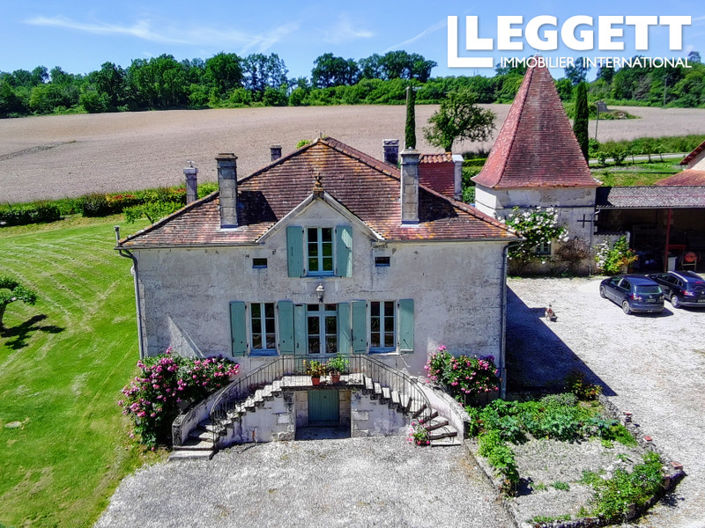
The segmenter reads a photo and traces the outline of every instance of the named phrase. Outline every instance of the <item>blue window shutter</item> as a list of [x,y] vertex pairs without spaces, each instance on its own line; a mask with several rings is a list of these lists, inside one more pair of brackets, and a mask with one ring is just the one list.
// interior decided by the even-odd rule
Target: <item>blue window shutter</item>
[[290,301],[279,301],[277,304],[279,339],[278,346],[280,355],[290,355],[294,354],[294,312],[293,303]]
[[336,276],[345,277],[352,277],[352,228],[348,225],[340,225],[335,228],[336,273]]
[[399,350],[403,353],[413,353],[414,349],[414,303],[413,299],[402,299],[398,301],[398,307],[397,311],[399,324]]
[[286,231],[287,241],[287,255],[288,277],[302,277],[304,273],[303,246],[303,228],[299,226],[288,226]]
[[338,333],[337,337],[339,353],[349,355],[351,351],[352,338],[351,331],[351,321],[350,316],[351,312],[350,303],[339,303],[337,306],[337,327]]
[[241,356],[245,354],[247,347],[246,320],[245,303],[240,301],[232,301],[230,304],[230,317],[232,348],[232,356]]
[[367,314],[366,301],[352,301],[352,327],[353,353],[358,354],[365,354],[367,351]]
[[294,317],[294,339],[295,345],[294,350],[294,354],[298,356],[301,355],[306,355],[307,351],[307,345],[308,341],[307,336],[306,305],[294,305],[294,309],[293,313]]

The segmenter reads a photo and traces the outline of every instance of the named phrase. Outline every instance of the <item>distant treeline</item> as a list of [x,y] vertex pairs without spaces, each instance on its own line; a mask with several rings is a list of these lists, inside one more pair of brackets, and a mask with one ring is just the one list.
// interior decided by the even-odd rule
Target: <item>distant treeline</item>
[[[206,60],[199,59],[177,61],[171,54],[148,59],[134,59],[127,69],[107,61],[97,70],[84,75],[67,73],[57,66],[50,70],[42,66],[26,71],[0,72],[0,117],[79,112],[105,112],[181,108],[209,108],[255,106],[288,106],[355,104],[398,104],[404,102],[406,85],[417,86],[417,104],[438,103],[452,90],[467,86],[475,92],[479,103],[508,103],[512,101],[520,84],[525,70],[521,68],[497,68],[494,77],[475,76],[431,77],[431,71],[438,64],[418,54],[393,50],[383,55],[376,54],[356,61],[327,53],[316,58],[310,77],[289,78],[286,63],[276,54],[253,54],[243,57],[230,53],[220,53]],[[601,68],[589,88],[590,99],[609,103],[691,107],[705,107],[705,68],[697,51],[689,56],[691,68]],[[572,99],[575,85],[586,79],[588,69],[577,66],[565,71],[566,77],[555,81],[558,91],[564,102]]]

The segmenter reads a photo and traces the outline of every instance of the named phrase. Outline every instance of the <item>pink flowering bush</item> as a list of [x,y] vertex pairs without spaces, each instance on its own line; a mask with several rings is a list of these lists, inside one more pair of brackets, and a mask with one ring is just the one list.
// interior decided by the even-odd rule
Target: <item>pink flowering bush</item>
[[135,424],[135,431],[139,436],[142,443],[152,448],[159,444],[169,444],[171,440],[171,426],[179,411],[179,407],[201,400],[211,393],[229,384],[232,377],[239,373],[239,365],[221,356],[199,359],[172,356],[171,346],[164,354],[138,361],[137,365],[141,372],[130,384],[122,389],[123,398],[117,402],[123,409],[123,414],[132,416]]
[[412,421],[409,428],[407,441],[410,443],[413,443],[418,446],[426,446],[430,445],[429,435],[427,429],[420,422],[416,421]]
[[477,358],[463,355],[455,357],[450,354],[445,346],[441,345],[436,353],[432,354],[427,361],[425,368],[428,379],[441,385],[457,400],[467,404],[473,403],[480,396],[498,392],[500,383],[499,372],[494,363],[494,358],[490,356]]

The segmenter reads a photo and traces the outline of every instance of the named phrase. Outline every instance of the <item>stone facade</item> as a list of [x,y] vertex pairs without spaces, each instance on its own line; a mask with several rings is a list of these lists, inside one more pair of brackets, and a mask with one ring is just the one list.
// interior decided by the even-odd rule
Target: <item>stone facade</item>
[[388,436],[404,435],[408,429],[409,421],[405,415],[391,408],[388,404],[361,391],[353,391],[351,399],[351,435],[355,437]]

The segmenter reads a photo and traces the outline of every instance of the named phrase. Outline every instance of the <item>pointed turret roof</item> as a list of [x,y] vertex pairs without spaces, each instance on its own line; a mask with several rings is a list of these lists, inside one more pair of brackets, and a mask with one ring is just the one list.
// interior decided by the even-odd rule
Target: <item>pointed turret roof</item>
[[574,187],[598,187],[598,182],[592,177],[556,90],[552,76],[545,66],[535,66],[528,70],[482,171],[472,179],[478,184],[490,188]]

